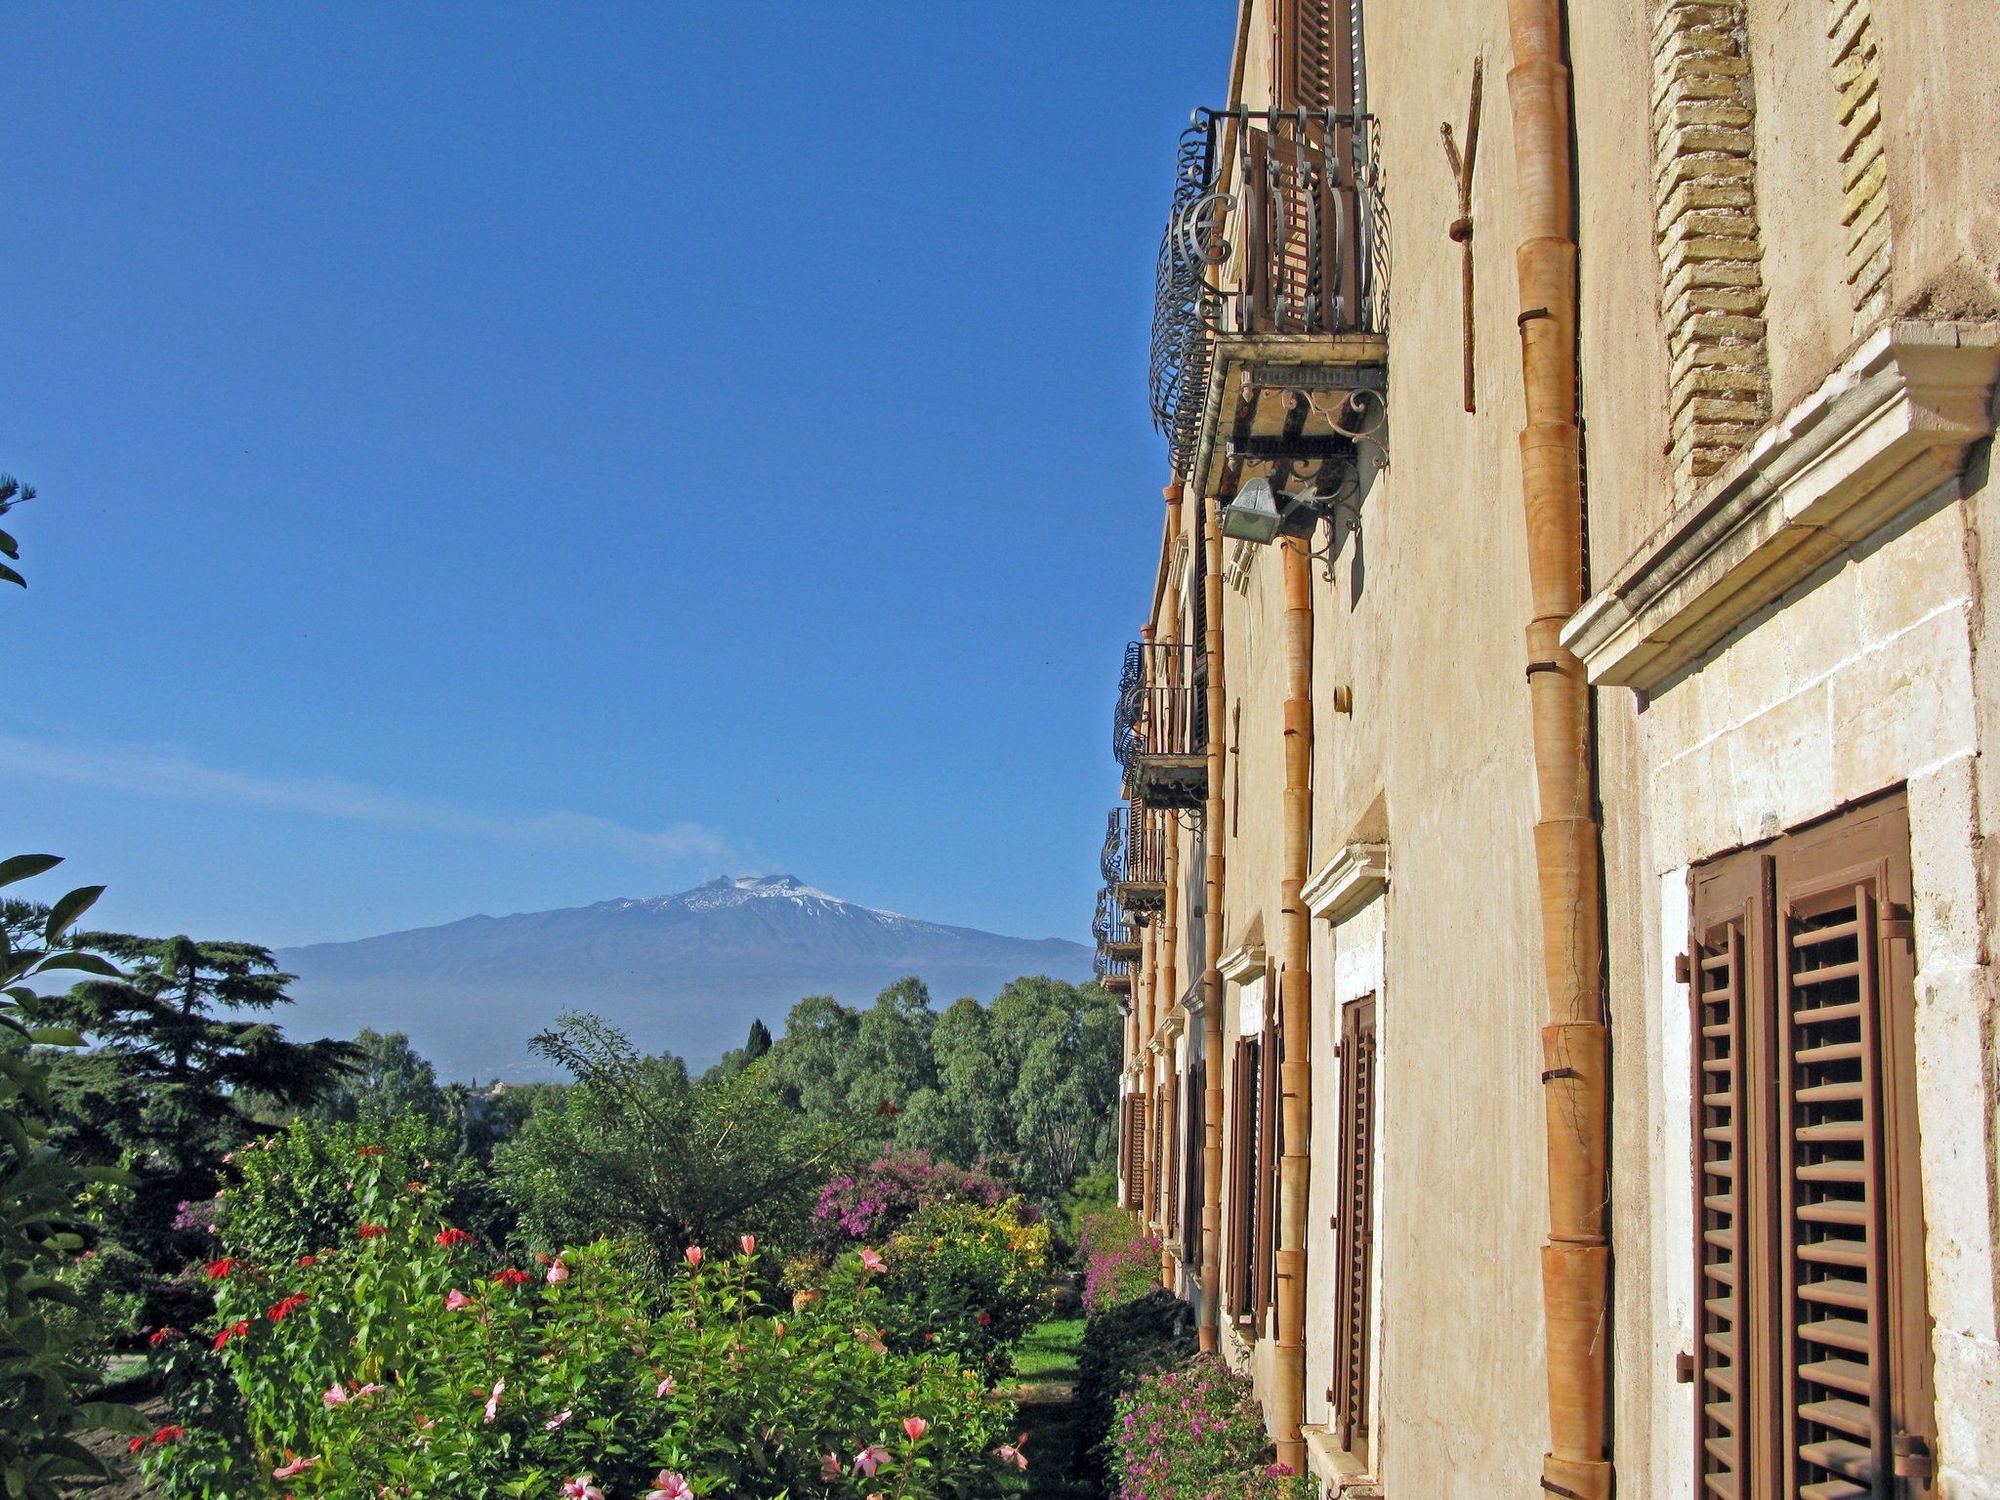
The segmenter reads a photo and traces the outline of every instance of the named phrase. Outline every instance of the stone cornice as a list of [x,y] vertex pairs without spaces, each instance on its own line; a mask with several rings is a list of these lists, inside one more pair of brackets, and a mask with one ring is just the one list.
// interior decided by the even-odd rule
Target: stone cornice
[[1263,976],[1266,965],[1266,951],[1262,945],[1245,945],[1237,948],[1223,955],[1217,966],[1225,980],[1240,983]]
[[1302,898],[1312,916],[1337,923],[1346,919],[1386,887],[1389,877],[1387,844],[1358,842],[1347,845],[1330,859],[1303,886]]
[[1969,445],[1992,431],[1991,395],[2000,364],[2000,324],[1897,322],[1877,330],[1823,385],[1769,426],[1691,502],[1679,508],[1617,571],[1612,581],[1584,604],[1563,630],[1563,643],[1583,660],[1591,682],[1653,690],[1832,558],[1868,537],[1962,470]]

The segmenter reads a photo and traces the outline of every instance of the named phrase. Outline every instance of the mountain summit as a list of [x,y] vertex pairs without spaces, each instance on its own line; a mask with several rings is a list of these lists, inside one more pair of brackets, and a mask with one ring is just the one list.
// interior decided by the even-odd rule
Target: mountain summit
[[849,902],[786,874],[718,878],[676,894],[498,917],[474,916],[444,925],[280,951],[279,964],[300,977],[290,990],[299,1003],[281,1020],[294,1034],[350,1036],[362,1027],[405,1032],[446,1078],[537,1077],[547,1070],[527,1052],[527,1040],[565,1009],[594,1010],[627,1031],[647,1051],[672,1050],[699,1068],[739,1044],[755,1016],[779,1031],[791,1005],[808,994],[830,994],[849,1004],[865,1004],[892,981],[912,973],[925,980],[940,1005],[965,993],[988,999],[1009,980],[1027,972],[1080,981],[1089,974],[1089,949],[1064,939],[1028,940],[930,922]]

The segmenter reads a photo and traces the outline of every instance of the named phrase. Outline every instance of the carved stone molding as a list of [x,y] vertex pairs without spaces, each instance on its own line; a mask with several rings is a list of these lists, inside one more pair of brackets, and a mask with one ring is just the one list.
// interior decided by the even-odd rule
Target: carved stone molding
[[1652,690],[1831,559],[1873,534],[1962,471],[1969,445],[1993,431],[1991,399],[2000,364],[2000,324],[1900,322],[1880,328],[1818,389],[1769,426],[1741,456],[1671,517],[1570,620],[1561,639],[1585,663],[1591,682]]

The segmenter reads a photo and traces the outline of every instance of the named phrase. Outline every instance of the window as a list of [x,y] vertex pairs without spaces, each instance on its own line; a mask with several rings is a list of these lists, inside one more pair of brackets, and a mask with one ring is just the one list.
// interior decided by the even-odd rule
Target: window
[[1339,1151],[1336,1220],[1336,1295],[1333,1381],[1329,1395],[1333,1410],[1333,1428],[1340,1446],[1365,1462],[1368,1456],[1371,1367],[1371,1320],[1374,1198],[1373,1160],[1376,1135],[1376,1006],[1372,994],[1341,1007]]
[[1691,964],[1695,1173],[1697,1471],[1703,1495],[1742,1500],[1887,1500],[1916,1494],[1908,1480],[1927,1478],[1934,1433],[1916,1136],[1910,862],[1906,803],[1900,792],[1818,826],[1696,868],[1692,878]]
[[1186,1135],[1183,1149],[1181,1241],[1183,1262],[1191,1267],[1197,1264],[1201,1253],[1201,1221],[1204,1202],[1206,1107],[1206,1060],[1190,1066],[1187,1075]]
[[1175,1072],[1168,1075],[1164,1105],[1163,1154],[1163,1170],[1165,1205],[1163,1220],[1163,1236],[1169,1240],[1179,1232],[1181,1212],[1179,1161],[1181,1153],[1180,1120],[1180,1074]]

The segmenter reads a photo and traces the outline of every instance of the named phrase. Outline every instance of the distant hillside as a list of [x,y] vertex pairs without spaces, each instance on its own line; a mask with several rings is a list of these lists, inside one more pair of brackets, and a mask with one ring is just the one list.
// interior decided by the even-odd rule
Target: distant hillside
[[923,978],[940,1005],[967,993],[986,1000],[1017,975],[1033,972],[1079,981],[1090,974],[1090,952],[1081,944],[1060,939],[1027,940],[929,922],[853,904],[782,875],[716,880],[675,895],[500,917],[477,916],[440,926],[279,951],[280,966],[300,976],[284,1024],[291,1034],[350,1036],[362,1027],[405,1031],[445,1078],[524,1078],[547,1073],[529,1054],[526,1041],[565,1008],[596,1011],[625,1029],[647,1050],[673,1050],[699,1068],[740,1043],[754,1016],[780,1031],[791,1004],[808,994],[831,994],[849,1004],[867,1003],[882,987],[910,973]]

